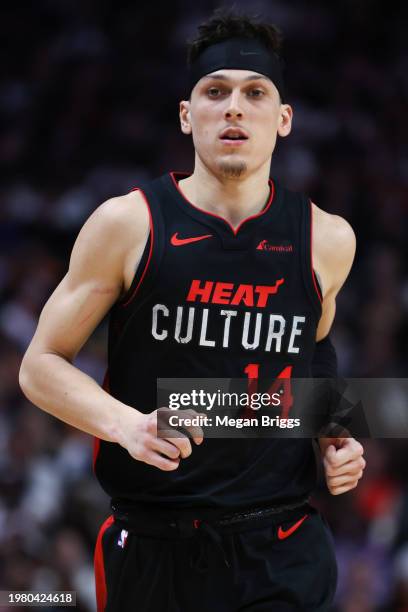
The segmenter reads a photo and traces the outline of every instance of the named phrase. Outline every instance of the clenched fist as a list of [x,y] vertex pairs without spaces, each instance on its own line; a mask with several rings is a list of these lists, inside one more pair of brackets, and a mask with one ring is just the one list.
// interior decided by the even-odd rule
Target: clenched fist
[[366,463],[363,457],[364,448],[358,441],[353,438],[319,438],[319,444],[321,449],[326,480],[327,485],[329,490],[332,495],[338,495],[355,488],[362,477]]
[[[158,418],[161,418],[162,424],[166,423],[165,415],[176,414],[193,417],[199,415],[193,409],[173,412],[168,408],[161,408],[148,414],[141,413],[131,407],[124,406],[123,415],[120,420],[119,434],[117,440],[120,445],[127,450],[134,459],[141,461],[165,471],[169,471],[177,469],[182,458],[187,458],[192,452],[190,438],[174,429],[161,430],[161,437],[158,436]],[[198,445],[203,442],[203,429],[199,426],[185,426],[185,430],[190,433],[192,440]]]

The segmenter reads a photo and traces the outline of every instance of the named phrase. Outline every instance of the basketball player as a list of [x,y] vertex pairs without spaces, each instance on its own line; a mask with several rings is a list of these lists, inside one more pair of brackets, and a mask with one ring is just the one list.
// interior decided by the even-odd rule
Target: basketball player
[[[193,137],[196,161],[193,174],[169,173],[128,194],[103,203],[85,223],[74,246],[68,272],[47,303],[21,368],[21,387],[29,399],[45,411],[95,437],[94,470],[99,481],[112,500],[112,515],[102,524],[96,545],[95,562],[98,612],[196,611],[201,612],[328,611],[336,586],[336,565],[331,538],[322,516],[307,502],[315,484],[313,441],[306,439],[204,439],[200,429],[190,429],[191,436],[162,438],[157,435],[156,379],[160,377],[245,377],[250,364],[260,378],[273,380],[285,370],[293,376],[310,377],[314,360],[331,372],[335,359],[328,335],[335,313],[335,299],[351,268],[355,247],[354,233],[345,219],[328,214],[300,194],[292,193],[269,177],[276,139],[290,135],[293,112],[285,97],[279,53],[280,37],[276,27],[238,15],[218,13],[202,26],[189,51],[189,98],[180,103],[181,132]],[[350,437],[319,440],[329,491],[338,495],[355,487],[365,467],[362,445]],[[72,364],[76,355],[108,310],[110,314],[108,374],[103,388]]]

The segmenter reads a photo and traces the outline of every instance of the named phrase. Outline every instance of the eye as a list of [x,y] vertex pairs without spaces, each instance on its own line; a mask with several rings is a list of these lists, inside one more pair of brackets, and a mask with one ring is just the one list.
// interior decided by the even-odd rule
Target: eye
[[208,96],[213,98],[217,97],[221,94],[221,90],[219,88],[215,87],[210,87],[207,91]]
[[252,88],[248,93],[249,96],[252,97],[256,97],[258,98],[263,96],[264,95],[264,91],[258,88]]

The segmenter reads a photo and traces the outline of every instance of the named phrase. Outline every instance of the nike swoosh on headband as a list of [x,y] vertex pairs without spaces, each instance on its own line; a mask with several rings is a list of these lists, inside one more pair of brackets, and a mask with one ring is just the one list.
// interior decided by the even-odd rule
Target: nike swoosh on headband
[[240,50],[240,54],[241,56],[256,55],[260,55],[260,53],[256,52],[245,52],[242,50]]

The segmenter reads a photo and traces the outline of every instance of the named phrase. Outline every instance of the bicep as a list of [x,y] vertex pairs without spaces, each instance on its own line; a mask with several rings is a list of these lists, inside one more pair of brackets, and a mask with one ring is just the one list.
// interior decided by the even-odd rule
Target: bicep
[[318,269],[323,279],[323,284],[326,288],[322,306],[322,312],[317,331],[316,340],[318,341],[325,337],[329,332],[335,316],[336,308],[336,298],[348,276],[353,262],[356,246],[355,235],[350,225],[340,217],[329,215],[320,211],[320,231],[317,235],[314,245],[314,254]]
[[335,273],[333,276],[335,280],[332,286],[324,297],[322,305],[322,313],[319,322],[316,335],[316,341],[318,341],[325,337],[329,332],[335,317],[336,309],[336,298],[343,285],[346,280],[351,268],[354,252],[352,256],[345,257],[343,263],[339,264]]
[[58,353],[71,361],[120,295],[123,284],[123,267],[125,258],[128,251],[127,226],[117,212],[118,204],[112,204],[108,202],[101,206],[88,220],[80,231],[72,251],[68,272],[49,299],[42,311],[36,332],[27,352],[30,355],[48,352]]
[[45,305],[40,316],[36,332],[27,353],[53,353],[61,355],[71,362],[85,342],[109,310],[120,294],[120,285],[104,281],[100,278],[84,278],[82,282],[73,282],[69,272],[58,286]]
[[324,338],[329,332],[335,317],[336,307],[335,292],[329,292],[325,297],[323,301],[321,318],[320,318],[316,334],[316,340],[317,342]]

